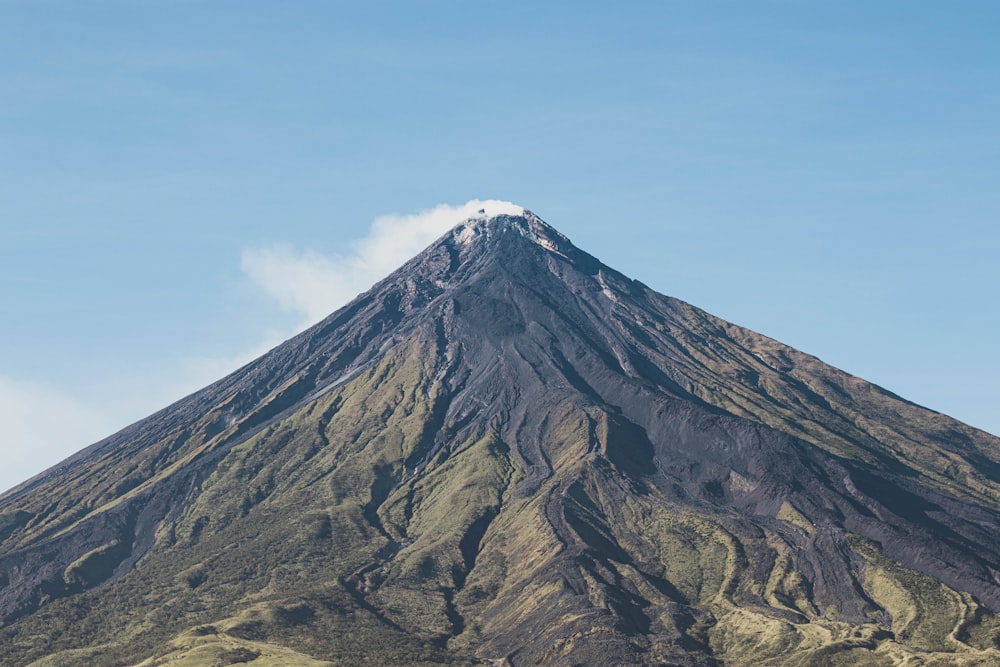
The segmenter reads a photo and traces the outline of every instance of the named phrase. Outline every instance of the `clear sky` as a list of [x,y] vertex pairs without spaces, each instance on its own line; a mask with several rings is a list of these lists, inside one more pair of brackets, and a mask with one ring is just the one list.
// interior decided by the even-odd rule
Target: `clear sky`
[[1000,434],[1000,38],[1000,4],[994,0],[703,0],[646,2],[133,0],[0,0],[0,421],[0,488],[11,486],[69,454],[205,384],[299,329],[322,308],[373,281],[440,220],[418,215],[440,204],[460,205],[473,198],[510,200],[527,207],[600,259],[656,289],[783,341],[916,402]]

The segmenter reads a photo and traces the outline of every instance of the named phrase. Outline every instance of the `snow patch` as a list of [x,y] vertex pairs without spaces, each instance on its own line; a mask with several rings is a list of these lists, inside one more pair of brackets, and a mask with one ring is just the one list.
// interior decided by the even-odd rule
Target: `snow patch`
[[467,225],[463,225],[456,229],[454,236],[456,242],[464,245],[470,242],[479,232],[474,226]]
[[597,275],[597,281],[601,287],[601,291],[612,303],[616,304],[620,303],[618,296],[613,291],[608,284],[605,279],[603,271],[599,271]]
[[530,238],[547,250],[565,256],[560,250],[557,244],[548,239],[535,234],[531,234]]
[[568,259],[566,248],[569,244],[568,239],[547,225],[527,209],[509,202],[494,202],[479,202],[494,205],[490,208],[483,207],[477,210],[475,214],[452,229],[452,238],[456,244],[466,245],[479,236],[489,239],[491,235],[511,231],[523,236],[551,253]]
[[[464,245],[489,229],[486,223],[491,219],[501,216],[508,216],[518,218],[526,217],[527,213],[525,208],[510,202],[498,200],[472,200],[461,206],[450,208],[450,212],[463,215],[453,230],[453,237],[456,242]],[[519,225],[508,224],[504,228],[515,228],[524,235],[525,230]]]

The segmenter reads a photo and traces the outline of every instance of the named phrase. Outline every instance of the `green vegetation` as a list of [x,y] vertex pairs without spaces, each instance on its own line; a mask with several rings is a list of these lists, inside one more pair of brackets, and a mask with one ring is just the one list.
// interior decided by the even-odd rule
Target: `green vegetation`
[[586,271],[538,246],[528,242],[495,252],[440,246],[419,260],[422,272],[389,281],[345,311],[254,364],[144,422],[24,492],[6,497],[0,518],[0,609],[0,649],[4,666],[199,667],[234,665],[710,664],[810,667],[817,665],[1000,665],[1000,622],[992,545],[1000,519],[1000,441],[906,402],[785,346],[648,291],[584,257]]
[[954,635],[956,629],[962,625],[969,610],[961,595],[933,579],[904,568],[882,555],[878,545],[859,536],[853,535],[849,539],[852,548],[868,562],[865,574],[864,584],[872,599],[890,613],[892,618],[891,628],[898,638],[918,648],[933,650],[946,647],[956,650],[961,649]]
[[[391,540],[371,523],[367,506],[380,505],[391,484],[401,476],[405,454],[419,446],[427,418],[419,396],[433,388],[419,364],[427,355],[420,348],[399,351],[351,383],[327,395],[231,450],[180,517],[158,531],[159,541],[130,574],[96,589],[53,601],[18,624],[0,629],[0,642],[13,647],[4,660],[15,665],[53,654],[68,656],[88,645],[87,660],[91,665],[160,664],[213,664],[241,647],[262,653],[252,664],[327,664],[301,661],[320,653],[330,660],[350,659],[353,664],[450,664],[456,659],[430,640],[436,632],[409,635],[383,616],[358,590],[357,573],[376,561]],[[106,578],[121,547],[114,542],[85,554],[65,570],[66,583],[84,589]],[[491,449],[485,440],[448,465],[468,461],[461,474],[475,474],[475,453]],[[458,540],[429,532],[428,550],[458,550]],[[221,633],[189,641],[185,628],[217,626]],[[284,663],[280,646],[294,646],[300,662]],[[430,513],[419,513],[429,526]],[[257,608],[254,616],[239,611]],[[444,505],[435,512],[453,511]]]
[[[520,628],[525,633],[551,632],[549,653],[535,655],[542,663],[569,660],[591,640],[621,641],[620,618],[655,637],[677,634],[734,664],[827,665],[933,664],[945,649],[951,664],[991,664],[996,622],[970,599],[886,559],[872,542],[853,536],[850,545],[868,564],[863,581],[867,595],[892,618],[889,626],[844,623],[835,604],[818,605],[789,545],[775,533],[762,538],[743,534],[710,515],[674,509],[654,492],[638,494],[594,455],[621,437],[603,413],[581,411],[571,405],[553,406],[546,436],[560,456],[551,462],[560,472],[531,497],[517,497],[513,490],[525,474],[494,430],[468,441],[440,441],[429,428],[441,393],[434,345],[419,342],[388,355],[382,363],[232,448],[181,515],[158,531],[158,542],[129,575],[100,586],[125,554],[118,540],[89,551],[64,570],[65,585],[83,593],[52,601],[39,612],[0,631],[12,664],[58,665],[79,660],[96,666],[193,667],[237,664],[311,666],[334,664],[407,665],[470,664],[480,659],[501,660],[520,640],[502,628]],[[775,517],[806,536],[812,532],[812,521],[785,500]],[[673,641],[652,639],[648,656],[671,656]],[[23,529],[32,518],[24,512],[4,520]]]
[[110,578],[115,568],[127,554],[125,547],[118,539],[87,553],[69,565],[64,572],[64,582],[69,590],[78,591],[95,586]]

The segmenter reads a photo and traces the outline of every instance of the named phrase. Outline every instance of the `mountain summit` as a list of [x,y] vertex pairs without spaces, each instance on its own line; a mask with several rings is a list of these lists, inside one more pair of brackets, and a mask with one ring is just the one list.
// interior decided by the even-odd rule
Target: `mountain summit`
[[561,664],[784,665],[1000,665],[1000,439],[913,404],[782,344],[650,290],[582,251],[528,210],[470,217],[346,307],[231,375],[98,443],[0,497],[0,654],[5,665],[266,665]]

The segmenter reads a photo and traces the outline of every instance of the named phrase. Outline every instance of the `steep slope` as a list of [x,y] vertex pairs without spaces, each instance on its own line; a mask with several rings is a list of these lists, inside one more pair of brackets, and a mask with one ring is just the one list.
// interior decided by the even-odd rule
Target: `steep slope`
[[652,291],[596,261],[529,212],[466,221],[345,308],[236,373],[133,426],[0,497],[0,650],[6,664],[398,664],[919,664],[997,664],[1000,602],[1000,440],[919,407],[780,344]]

